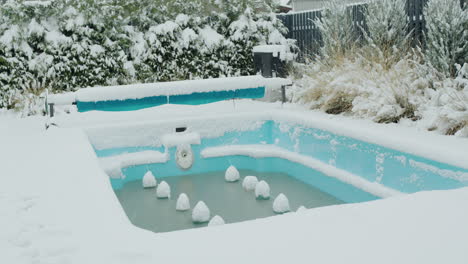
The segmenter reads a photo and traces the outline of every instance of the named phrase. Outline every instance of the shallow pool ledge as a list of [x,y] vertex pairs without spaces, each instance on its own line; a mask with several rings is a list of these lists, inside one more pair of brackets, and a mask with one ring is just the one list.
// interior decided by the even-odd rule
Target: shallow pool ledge
[[[204,158],[210,158],[232,156],[247,156],[255,158],[280,158],[304,165],[305,166],[318,171],[327,176],[332,177],[349,184],[361,190],[381,198],[385,198],[403,194],[403,193],[385,186],[379,183],[367,181],[361,177],[330,165],[311,157],[299,154],[274,145],[258,144],[254,144],[250,145],[234,145],[214,147],[209,147],[202,150],[200,155]],[[307,174],[302,174],[299,178],[305,178]]]

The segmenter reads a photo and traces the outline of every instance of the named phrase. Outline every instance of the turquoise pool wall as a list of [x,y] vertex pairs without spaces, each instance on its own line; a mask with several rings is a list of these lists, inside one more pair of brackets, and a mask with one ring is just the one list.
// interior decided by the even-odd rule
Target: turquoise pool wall
[[[187,171],[181,171],[175,163],[175,148],[169,148],[170,159],[167,163],[132,166],[122,170],[126,179],[111,179],[114,188],[119,188],[128,181],[141,179],[146,171],[151,170],[156,177],[174,176],[224,170],[230,165],[243,169],[249,169],[264,172],[272,171],[287,173],[296,178],[336,197],[346,202],[358,202],[376,199],[377,197],[331,177],[326,176],[308,167],[287,160],[276,158],[261,158],[257,159],[244,156],[234,156],[214,158],[200,158],[200,151],[208,147],[231,145],[256,144],[274,144],[282,148],[308,156],[352,173],[372,182],[377,182],[396,190],[407,193],[426,190],[450,189],[468,186],[468,181],[461,179],[468,174],[468,170],[449,165],[351,138],[337,135],[323,130],[283,122],[265,121],[259,129],[250,131],[240,131],[228,132],[217,138],[203,138],[201,144],[191,146],[196,157],[193,167]],[[151,149],[163,152],[163,147],[155,147],[142,146],[138,147],[97,150],[97,156],[109,156],[125,152],[133,152]]]
[[254,99],[264,97],[265,93],[265,87],[256,87],[258,88],[239,89],[227,91],[216,91],[200,93],[184,94],[181,95],[157,96],[148,97],[137,99],[115,100],[90,102],[77,101],[77,107],[79,112],[84,112],[93,110],[106,111],[129,111],[136,110],[167,104],[179,104],[198,105],[236,98],[237,99],[250,98]]
[[425,190],[431,190],[450,189],[468,186],[468,179],[462,180],[468,176],[468,170],[413,155],[348,137],[340,136],[318,129],[291,124],[275,122],[272,126],[272,139],[282,148],[312,157],[326,163],[360,176],[371,182],[378,182],[388,187],[402,192],[409,193]]

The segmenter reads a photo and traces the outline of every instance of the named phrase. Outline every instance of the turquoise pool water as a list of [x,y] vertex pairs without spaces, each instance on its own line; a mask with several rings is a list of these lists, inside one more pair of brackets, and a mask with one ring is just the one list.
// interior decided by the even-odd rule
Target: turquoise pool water
[[275,215],[272,209],[273,200],[280,193],[284,193],[288,198],[292,212],[296,211],[298,207],[302,205],[309,208],[339,204],[344,203],[336,198],[296,179],[284,173],[268,173],[249,170],[240,170],[241,179],[248,175],[255,175],[258,179],[267,181],[271,189],[271,198],[267,200],[256,200],[253,192],[244,190],[240,181],[233,183],[227,183],[224,179],[224,171],[213,172],[172,177],[159,177],[158,182],[164,179],[171,187],[172,197],[168,199],[157,199],[155,189],[143,189],[140,180],[129,181],[115,192],[124,210],[132,223],[139,227],[156,232],[165,232],[191,228],[204,227],[208,223],[198,224],[193,224],[191,220],[191,211],[180,212],[175,210],[177,197],[181,193],[186,193],[189,197],[192,207],[200,200],[205,201],[211,212],[211,216],[220,215],[228,223],[232,223],[256,219]]

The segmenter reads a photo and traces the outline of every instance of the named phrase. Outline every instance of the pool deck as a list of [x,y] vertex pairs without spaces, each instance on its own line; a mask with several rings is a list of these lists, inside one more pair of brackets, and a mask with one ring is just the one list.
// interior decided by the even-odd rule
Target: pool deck
[[[0,206],[2,213],[0,219],[0,263],[232,263],[393,263],[466,263],[468,259],[468,209],[468,187],[454,190],[423,192],[364,203],[340,205],[307,210],[303,212],[216,227],[157,234],[134,227],[126,217],[110,185],[82,128],[114,125],[118,123],[155,121],[159,116],[173,119],[200,116],[209,106],[186,106],[182,107],[169,106],[156,109],[149,109],[121,115],[89,112],[65,117],[57,116],[56,122],[62,127],[44,130],[45,119],[36,117],[19,120],[0,116]],[[379,125],[364,121],[335,117],[324,118],[323,115],[308,112],[319,126],[326,126],[332,130],[347,126],[348,132],[360,136],[381,139],[390,144],[400,136],[417,136],[409,143],[401,138],[397,147],[407,148],[406,144],[418,144],[420,153],[439,151],[439,159],[450,160],[454,163],[467,166],[468,143],[466,139],[447,137],[392,125]],[[281,105],[251,104],[238,101],[236,110],[225,107],[221,111],[228,115],[250,116],[252,112],[266,115],[281,108]],[[304,111],[291,109],[295,113],[305,113]]]

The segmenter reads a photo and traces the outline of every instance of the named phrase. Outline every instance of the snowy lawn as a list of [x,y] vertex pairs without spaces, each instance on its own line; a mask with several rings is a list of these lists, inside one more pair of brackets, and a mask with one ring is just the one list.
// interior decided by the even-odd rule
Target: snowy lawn
[[[224,102],[203,106],[170,106],[133,112],[118,116],[111,113],[88,113],[57,117],[57,121],[63,127],[44,130],[44,118],[17,119],[0,112],[0,209],[0,263],[181,263],[185,262],[224,263],[437,263],[466,263],[468,259],[468,235],[466,202],[468,198],[468,188],[446,191],[432,191],[394,197],[372,202],[325,207],[258,220],[220,226],[157,234],[134,227],[128,220],[115,195],[82,128],[101,125],[105,118],[109,124],[131,120],[150,121],[156,112],[166,118],[181,118],[184,111],[196,115],[210,108],[219,109],[215,114],[238,113],[247,115],[262,108],[265,113],[282,110],[280,105],[237,101],[235,111]],[[382,125],[363,120],[357,120],[294,109],[283,111],[283,118],[300,118],[301,114],[313,115],[318,125],[355,134],[361,138],[391,144],[404,134],[412,141],[403,139],[395,147],[408,148],[420,147],[415,152],[430,154],[434,150],[440,151],[433,157],[466,167],[467,142],[464,138],[448,137],[394,125]]]

